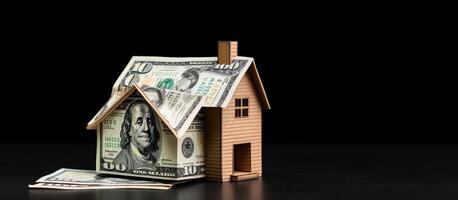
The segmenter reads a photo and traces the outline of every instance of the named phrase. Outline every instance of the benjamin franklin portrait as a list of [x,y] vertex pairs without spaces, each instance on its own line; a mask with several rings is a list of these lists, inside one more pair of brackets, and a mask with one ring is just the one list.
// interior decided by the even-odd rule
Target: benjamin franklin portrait
[[160,137],[154,114],[151,107],[143,100],[134,100],[127,106],[122,125],[120,134],[121,138],[121,144],[122,150],[116,157],[113,162],[116,164],[123,164],[127,169],[129,171],[140,168],[150,168],[156,164],[158,158],[156,153],[159,149],[158,144]]

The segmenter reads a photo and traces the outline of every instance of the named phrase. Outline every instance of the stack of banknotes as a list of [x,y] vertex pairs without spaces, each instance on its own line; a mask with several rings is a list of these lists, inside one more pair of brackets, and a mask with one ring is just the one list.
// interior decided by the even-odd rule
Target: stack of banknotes
[[114,177],[101,176],[96,174],[95,171],[89,170],[83,170],[62,168],[51,174],[44,176],[37,180],[35,184],[30,184],[28,188],[43,188],[52,189],[75,190],[102,189],[144,189],[167,190],[171,188],[175,183],[163,183],[155,181],[147,180],[139,180]]

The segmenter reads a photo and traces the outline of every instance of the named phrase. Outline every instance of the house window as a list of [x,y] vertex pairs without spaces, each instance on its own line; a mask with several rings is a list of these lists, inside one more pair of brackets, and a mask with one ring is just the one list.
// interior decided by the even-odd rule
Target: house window
[[235,99],[235,117],[248,117],[248,98],[243,98],[241,99]]

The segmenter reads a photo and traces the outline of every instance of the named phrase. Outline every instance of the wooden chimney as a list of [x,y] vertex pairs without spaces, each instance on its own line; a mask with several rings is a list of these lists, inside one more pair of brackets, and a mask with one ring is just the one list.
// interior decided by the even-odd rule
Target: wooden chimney
[[218,63],[221,64],[231,64],[234,57],[238,56],[238,45],[236,41],[219,41],[218,44]]

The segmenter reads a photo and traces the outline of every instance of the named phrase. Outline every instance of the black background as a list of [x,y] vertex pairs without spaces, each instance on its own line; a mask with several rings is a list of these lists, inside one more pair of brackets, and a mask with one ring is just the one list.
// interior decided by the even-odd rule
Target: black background
[[[119,9],[114,1],[101,5],[89,4],[83,5],[71,4],[21,3],[17,8],[10,5],[1,14],[1,54],[0,83],[2,87],[1,105],[0,174],[0,199],[97,199],[141,198],[176,199],[219,199],[227,190],[238,199],[255,199],[245,195],[254,186],[262,186],[260,193],[265,199],[456,199],[457,161],[456,100],[456,65],[446,62],[456,57],[449,35],[456,22],[448,23],[451,12],[432,13],[432,9],[420,9],[413,5],[369,5],[344,3],[340,4],[311,5],[300,2],[295,5],[287,1],[267,3],[229,2],[219,5],[207,2],[203,7],[192,1],[190,6],[182,2],[169,5],[122,4]],[[27,185],[59,168],[94,169],[95,132],[84,129],[87,123],[107,100],[113,84],[132,56],[217,56],[217,40],[238,40],[240,55],[254,57],[272,107],[263,117],[263,176],[261,180],[224,184],[203,181],[175,187],[168,191],[114,190],[78,192],[28,189]]]
[[204,9],[178,16],[181,10],[160,12],[159,8],[131,15],[119,10],[101,9],[110,12],[101,14],[99,9],[45,12],[8,22],[6,28],[4,62],[2,69],[3,105],[8,114],[3,126],[14,129],[10,134],[5,134],[2,141],[7,143],[24,142],[42,143],[46,142],[93,143],[95,139],[95,132],[84,130],[87,123],[108,98],[113,84],[132,56],[168,56],[172,57],[203,56],[217,56],[217,40],[239,40],[239,55],[254,57],[272,107],[270,111],[264,113],[264,139],[265,143],[290,142],[317,143],[445,143],[458,141],[452,123],[450,102],[453,95],[451,73],[440,65],[432,62],[432,54],[425,54],[431,39],[414,20],[372,16],[368,13],[301,12],[300,8],[289,10],[279,7],[283,14],[261,9],[228,9],[216,19],[213,11]]

